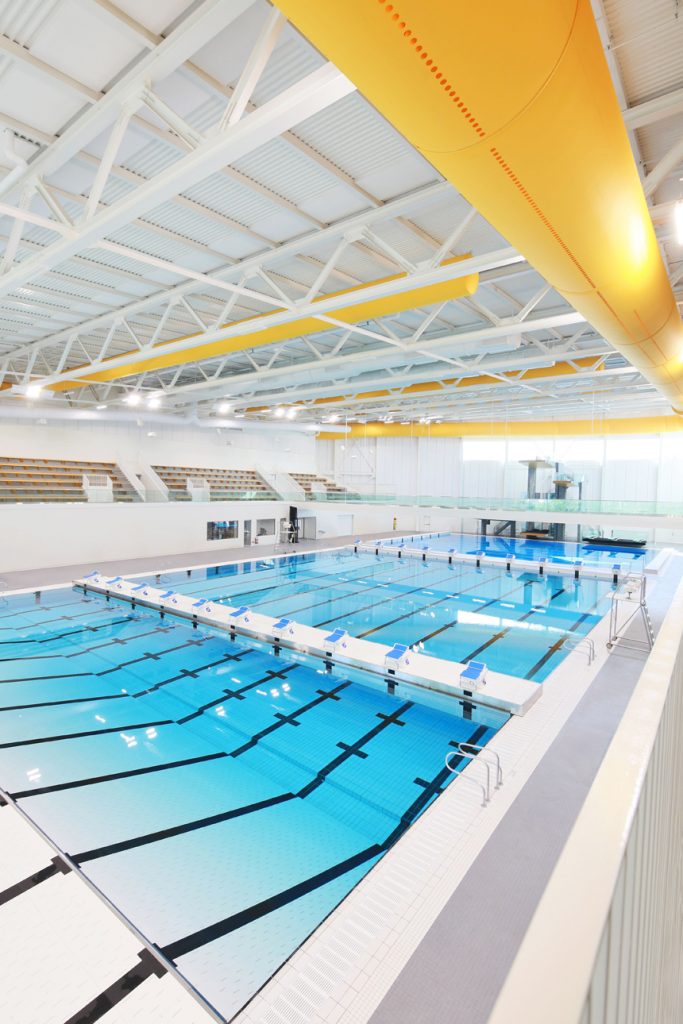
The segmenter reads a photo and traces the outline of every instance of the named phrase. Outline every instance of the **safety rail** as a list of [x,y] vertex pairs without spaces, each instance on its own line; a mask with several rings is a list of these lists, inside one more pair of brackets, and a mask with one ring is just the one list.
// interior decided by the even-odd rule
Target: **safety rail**
[[590,666],[596,657],[596,650],[594,641],[589,637],[578,637],[570,634],[565,637],[561,646],[569,651],[579,651],[583,649],[587,650],[588,660]]
[[[445,766],[452,774],[461,775],[467,781],[472,783],[482,790],[483,798],[482,806],[486,806],[491,801],[491,767],[495,767],[495,776],[494,789],[501,788],[503,781],[503,776],[500,756],[494,751],[478,745],[466,742],[459,742],[455,750],[448,752],[445,757]],[[464,769],[453,767],[449,761],[454,756],[465,757],[476,763],[480,761],[484,766],[486,774],[486,780],[485,784],[469,775],[462,775]]]

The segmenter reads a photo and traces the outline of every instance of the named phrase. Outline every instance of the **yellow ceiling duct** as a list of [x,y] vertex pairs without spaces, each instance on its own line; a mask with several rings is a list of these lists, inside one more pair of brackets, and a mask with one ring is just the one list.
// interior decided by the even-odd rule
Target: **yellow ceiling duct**
[[[302,336],[337,329],[332,325],[310,316],[267,327],[267,321],[272,312],[250,318],[254,331],[207,343],[201,343],[201,335],[197,335],[198,345],[176,352],[164,352],[164,346],[184,339],[175,339],[157,344],[146,358],[88,374],[86,378],[56,383],[50,386],[54,391],[68,391],[95,381],[111,381],[147,371],[161,369],[213,358]],[[312,303],[338,297],[341,304],[326,315],[349,324],[353,324],[475,294],[478,286],[479,275],[474,273],[440,282],[393,293],[383,297],[358,302],[358,297],[365,289],[406,278],[406,274],[400,274],[321,296]],[[450,266],[468,258],[471,254],[446,259],[440,266]],[[343,300],[353,295],[354,303],[349,305]],[[264,321],[266,326],[259,326],[259,321]],[[226,331],[235,325],[227,324]]]
[[683,328],[660,253],[590,5],[589,0],[490,0],[478,3],[460,0],[275,0],[287,17],[356,84],[369,101],[503,234],[594,327],[671,400],[676,412],[683,412]]

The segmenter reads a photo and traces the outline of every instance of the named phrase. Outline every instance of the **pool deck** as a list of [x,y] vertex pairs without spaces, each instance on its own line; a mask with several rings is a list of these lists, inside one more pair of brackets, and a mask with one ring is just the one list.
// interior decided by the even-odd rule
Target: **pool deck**
[[[585,659],[576,651],[552,675],[557,687],[526,716],[510,722],[492,742],[502,755],[506,781],[487,808],[480,809],[478,791],[457,780],[283,967],[236,1019],[241,1024],[308,1024],[339,1021],[350,1024],[418,1024],[446,1019],[451,1024],[485,1024],[533,913],[640,674],[646,656],[626,649],[604,652],[605,620],[594,633],[600,651],[593,679],[585,670]],[[0,1001],[0,1018],[11,1024],[71,1024],[102,1019],[107,1024],[158,1021],[170,1024],[199,1024],[213,1017],[175,976],[158,973],[143,955],[140,939],[78,874],[52,862],[56,852],[14,808],[2,806],[0,810],[0,955],[5,969]],[[648,597],[655,631],[683,574],[683,557],[671,558]],[[246,558],[273,552],[265,547],[191,553],[164,560],[163,570]],[[67,583],[88,565],[36,572],[7,574],[6,581],[18,590]],[[159,567],[159,560],[147,559],[97,567],[130,574]],[[328,548],[356,538],[338,538],[297,545],[298,551]],[[48,880],[33,886],[45,870],[51,873]]]

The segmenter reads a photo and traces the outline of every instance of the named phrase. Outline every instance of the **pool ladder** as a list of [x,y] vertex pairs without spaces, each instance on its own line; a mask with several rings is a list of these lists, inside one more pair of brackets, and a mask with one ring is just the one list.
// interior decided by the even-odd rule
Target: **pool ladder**
[[[465,742],[460,742],[455,750],[449,752],[445,757],[445,766],[451,773],[462,776],[464,780],[476,785],[481,791],[483,798],[481,806],[485,807],[491,800],[491,773],[494,768],[494,789],[499,789],[503,782],[503,776],[500,757],[496,752],[484,747]],[[461,775],[464,769],[451,767],[450,760],[454,755],[463,756],[475,763],[482,763],[485,768],[485,784],[469,775]]]
[[595,658],[596,654],[595,643],[590,637],[579,637],[569,634],[564,638],[562,647],[568,651],[573,651],[582,650],[586,652],[588,657],[588,664],[591,665]]

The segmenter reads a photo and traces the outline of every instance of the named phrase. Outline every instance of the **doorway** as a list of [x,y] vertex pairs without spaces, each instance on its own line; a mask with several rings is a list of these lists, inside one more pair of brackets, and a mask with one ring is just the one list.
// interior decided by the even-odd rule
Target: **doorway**
[[252,520],[245,520],[243,524],[243,540],[244,546],[250,546],[252,542]]

